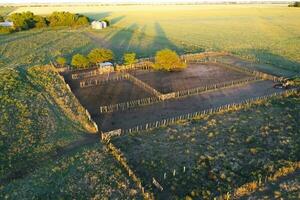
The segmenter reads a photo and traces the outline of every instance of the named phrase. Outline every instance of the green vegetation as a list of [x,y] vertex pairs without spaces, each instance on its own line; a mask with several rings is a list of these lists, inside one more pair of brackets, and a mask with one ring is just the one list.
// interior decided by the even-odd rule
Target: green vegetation
[[180,58],[175,51],[173,51],[169,49],[164,49],[157,52],[155,58],[155,62],[154,69],[158,70],[173,71],[178,71],[182,70],[188,66],[180,59]]
[[59,65],[64,66],[67,62],[65,58],[60,56],[58,57],[57,57],[56,61]]
[[84,54],[92,49],[94,46],[89,38],[88,38],[82,33],[78,31],[72,32],[65,28],[60,28],[58,29],[33,29],[28,31],[20,32],[10,35],[2,35],[0,38],[0,53],[1,51],[0,60],[0,71],[9,68],[16,68],[18,67],[27,68],[28,66],[49,64],[50,61],[54,61],[58,56],[63,55],[67,60],[71,60],[72,56],[77,53],[81,53]]
[[136,63],[137,61],[136,57],[136,53],[125,53],[123,57],[124,64],[127,65],[132,65]]
[[294,2],[291,4],[289,4],[289,7],[300,7],[300,2]]
[[113,60],[114,56],[113,52],[111,50],[102,48],[98,48],[91,50],[89,54],[88,53],[88,58],[90,62],[94,64]]
[[73,56],[72,59],[72,63],[71,61],[72,66],[74,66],[76,68],[87,68],[89,66],[89,62],[88,58],[87,58],[84,56],[80,54],[77,54]]
[[77,14],[73,14],[68,12],[54,12],[48,17],[47,18],[42,16],[36,15],[34,15],[34,13],[28,11],[26,12],[18,13],[14,13],[8,16],[8,20],[12,21],[14,24],[14,29],[17,31],[26,30],[34,28],[43,28],[48,26],[48,25],[52,27],[62,26],[66,26],[71,27],[89,25],[89,19],[85,16]]
[[104,151],[104,146],[98,142],[93,142],[96,144],[79,145],[76,149],[65,154],[62,158],[52,161],[45,166],[38,169],[33,173],[22,179],[16,180],[0,188],[0,195],[1,199],[122,199],[126,200],[133,199],[142,199],[137,188],[132,183],[128,176],[126,176],[123,170],[110,154]]
[[73,95],[68,89],[53,67],[33,67],[26,71],[22,70],[18,71],[8,70],[1,74],[0,87],[0,114],[0,135],[1,139],[0,148],[0,161],[1,165],[0,172],[0,180],[5,182],[11,179],[19,178],[26,174],[40,164],[40,162],[45,161],[51,157],[56,155],[59,150],[74,141],[82,138],[87,131],[92,132],[96,132],[93,126],[88,120],[85,114],[85,111]]
[[[18,31],[23,30],[27,30],[35,27],[35,23],[37,22],[40,23],[42,22],[40,18],[36,19],[36,17],[33,13],[28,11],[29,12],[18,13],[14,13],[9,16],[8,15],[8,19],[14,23],[14,28]],[[48,24],[44,25],[47,26],[47,25]],[[37,21],[38,20],[40,21]]]
[[0,15],[5,17],[6,16],[10,13],[14,11],[16,8],[17,10],[17,7],[5,6],[0,6]]
[[[212,115],[199,120],[183,121],[178,124],[147,132],[141,132],[114,138],[111,141],[123,152],[131,168],[135,171],[146,187],[152,191],[157,191],[152,183],[152,176],[163,186],[164,190],[156,193],[158,197],[181,198],[188,196],[197,199],[209,199],[234,190],[244,184],[253,181],[263,181],[264,177],[273,175],[280,168],[299,161],[299,129],[300,93],[287,97],[273,98],[265,103],[241,110]],[[163,178],[166,172],[166,179]]]
[[53,27],[54,26],[72,26],[70,27],[77,26],[88,25],[89,23],[89,19],[85,16],[77,14],[73,14],[69,12],[53,12],[47,19],[49,22],[49,26]]
[[4,17],[0,15],[0,22],[4,22],[5,21]]

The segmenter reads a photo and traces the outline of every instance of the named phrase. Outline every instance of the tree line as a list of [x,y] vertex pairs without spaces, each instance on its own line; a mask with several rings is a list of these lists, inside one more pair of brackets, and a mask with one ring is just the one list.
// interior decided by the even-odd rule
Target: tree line
[[54,12],[50,15],[46,17],[38,15],[35,15],[34,13],[27,11],[29,12],[15,13],[14,13],[5,18],[2,16],[0,16],[0,22],[4,22],[6,20],[13,22],[14,26],[12,27],[1,27],[0,32],[4,33],[31,29],[34,28],[52,27],[61,26],[74,27],[78,26],[89,25],[90,19],[87,17],[83,15],[79,14],[75,14],[68,12]]
[[[99,63],[108,62],[114,60],[114,54],[111,50],[102,48],[95,48],[88,53],[88,55],[76,54],[72,56],[71,63],[72,68],[77,69],[84,69],[92,67]],[[186,68],[186,63],[182,61],[176,52],[169,49],[162,49],[164,50],[157,51],[155,57],[155,62],[153,66],[153,70],[170,71],[168,72],[174,71],[178,71],[182,70]],[[123,55],[123,64],[127,66],[131,66],[137,63],[136,53],[132,52],[128,52]],[[64,66],[68,63],[66,58],[60,56],[56,58],[56,63],[60,65],[60,66]]]
[[288,5],[290,7],[300,7],[300,2],[294,2]]

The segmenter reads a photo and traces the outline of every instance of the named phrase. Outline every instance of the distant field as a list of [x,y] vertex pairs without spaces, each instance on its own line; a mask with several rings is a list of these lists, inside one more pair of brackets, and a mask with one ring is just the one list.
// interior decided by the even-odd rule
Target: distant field
[[209,5],[189,6],[107,6],[47,7],[20,7],[14,12],[18,12],[30,10],[38,14],[48,14],[54,11],[68,11],[81,13],[93,18],[97,19],[105,17],[111,20],[114,27],[103,31],[86,32],[88,36],[101,46],[105,45],[114,49],[119,58],[124,51],[135,51],[142,56],[146,56],[153,55],[156,50],[167,47],[177,50],[179,52],[188,52],[208,50],[225,50],[249,59],[264,63],[269,63],[278,68],[283,68],[300,72],[300,66],[300,28],[298,20],[300,17],[300,13],[299,9],[289,8],[285,5]]
[[4,7],[0,6],[0,14],[1,16],[5,16],[12,12],[17,8],[13,7]]

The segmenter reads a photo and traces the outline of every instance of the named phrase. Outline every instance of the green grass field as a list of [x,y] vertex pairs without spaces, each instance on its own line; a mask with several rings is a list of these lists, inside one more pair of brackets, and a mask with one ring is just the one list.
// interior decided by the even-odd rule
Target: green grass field
[[120,58],[121,54],[126,51],[136,51],[139,56],[146,56],[153,55],[156,50],[166,47],[171,48],[179,52],[210,51],[208,50],[221,51],[219,50],[227,51],[252,60],[263,63],[269,63],[279,68],[283,68],[299,72],[300,68],[300,56],[298,52],[300,51],[300,28],[298,25],[298,19],[300,16],[300,11],[296,8],[288,8],[287,5],[216,5],[149,6],[102,6],[90,7],[86,6],[68,7],[48,7],[42,8],[38,7],[22,8],[18,8],[15,12],[30,10],[38,14],[42,14],[46,15],[56,10],[64,10],[86,14],[90,17],[97,19],[105,17],[111,20],[113,28],[100,31],[93,31],[92,37],[96,44],[94,45],[111,47]]

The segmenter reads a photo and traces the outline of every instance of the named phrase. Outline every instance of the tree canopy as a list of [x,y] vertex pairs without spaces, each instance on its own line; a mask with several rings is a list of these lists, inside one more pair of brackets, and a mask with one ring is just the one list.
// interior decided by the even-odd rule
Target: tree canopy
[[65,58],[60,56],[58,58],[57,56],[56,62],[60,65],[64,66],[66,63],[67,62]]
[[16,30],[27,30],[35,27],[35,23],[34,19],[35,15],[31,12],[24,12],[20,13],[14,13],[7,18],[14,23],[14,28],[15,26]]
[[89,64],[89,60],[84,56],[80,54],[77,54],[72,57],[72,61],[71,64],[76,68],[87,68]]
[[113,60],[114,56],[113,52],[111,50],[102,48],[97,48],[92,50],[91,50],[89,54],[88,55],[89,61],[94,64]]
[[[85,16],[78,14],[74,14],[67,12],[54,12],[47,18],[38,15],[34,15],[34,13],[30,12],[23,12],[21,13],[14,13],[9,16],[8,19],[14,23],[14,28],[18,31],[23,30],[27,30],[33,28],[41,28],[46,27],[49,25],[53,27],[56,26],[70,26],[68,27],[79,26],[88,25],[89,23],[89,18]],[[1,22],[1,18],[0,16],[0,20]]]
[[300,2],[294,2],[291,4],[289,4],[289,7],[300,7]]
[[164,49],[157,52],[155,58],[155,62],[154,69],[158,70],[173,71],[177,71],[182,70],[187,67],[185,63],[181,61],[180,57],[178,56],[176,52],[169,49]]
[[0,15],[0,22],[4,22],[5,21],[3,16]]
[[54,12],[48,17],[49,25],[52,26],[76,26],[85,25],[89,24],[89,19],[85,16],[78,14],[73,14],[69,12]]
[[135,64],[137,60],[136,59],[136,54],[134,53],[125,53],[123,57],[124,61],[124,64],[127,65],[131,65]]

